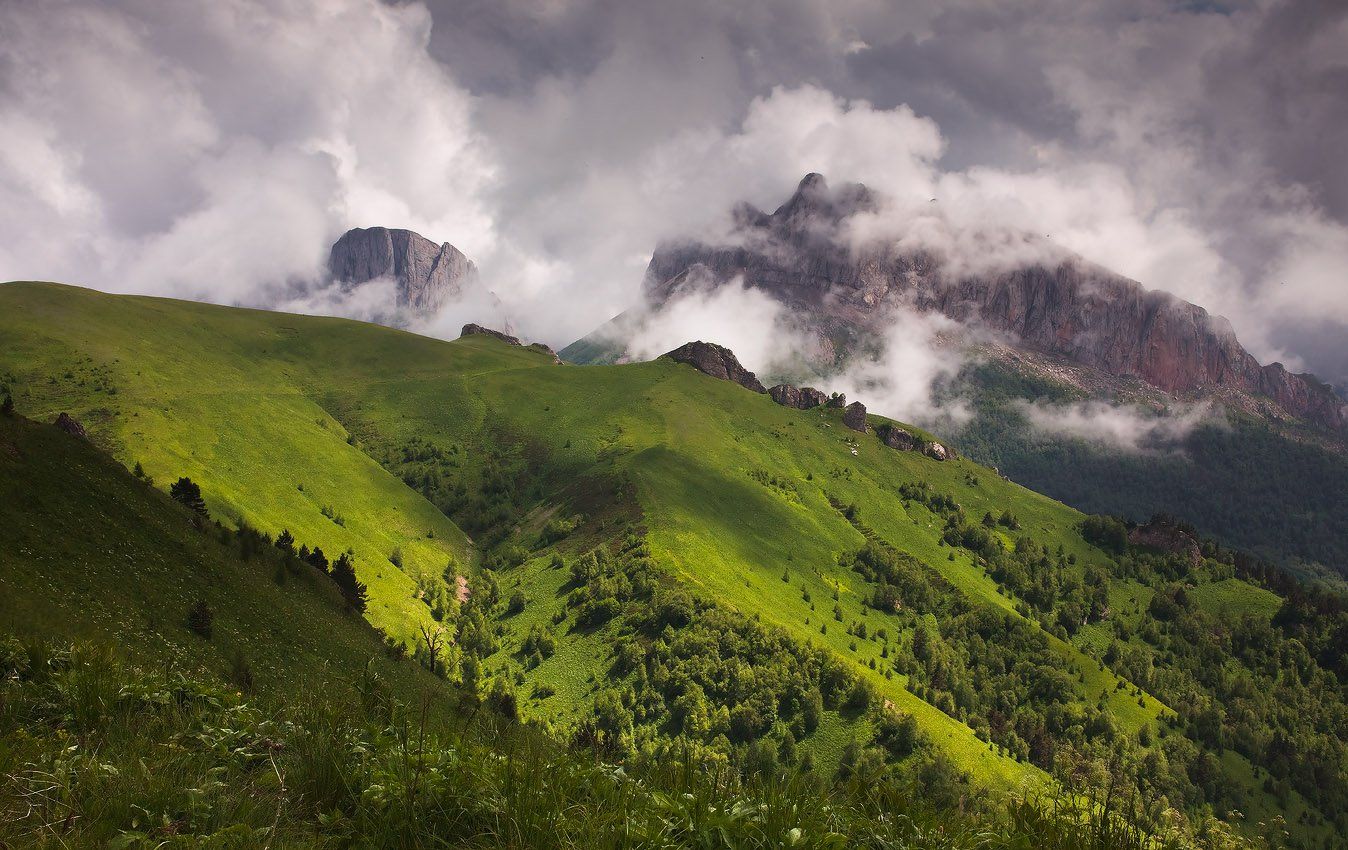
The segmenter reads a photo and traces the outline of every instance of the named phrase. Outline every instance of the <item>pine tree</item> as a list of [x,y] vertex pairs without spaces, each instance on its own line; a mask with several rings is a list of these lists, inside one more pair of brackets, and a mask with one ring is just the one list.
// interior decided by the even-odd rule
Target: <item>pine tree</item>
[[343,596],[351,608],[358,612],[364,612],[368,604],[367,586],[359,581],[354,570],[354,564],[349,551],[340,556],[332,565],[331,577],[338,586]]
[[3,401],[0,405],[0,414],[8,416],[13,414],[14,410],[14,404],[12,396],[10,393],[6,393]]
[[172,498],[187,507],[204,520],[208,515],[207,508],[201,493],[200,487],[189,478],[181,477],[170,486],[170,494]]
[[293,551],[295,539],[288,529],[284,529],[280,535],[276,538],[275,545],[277,548],[287,552]]

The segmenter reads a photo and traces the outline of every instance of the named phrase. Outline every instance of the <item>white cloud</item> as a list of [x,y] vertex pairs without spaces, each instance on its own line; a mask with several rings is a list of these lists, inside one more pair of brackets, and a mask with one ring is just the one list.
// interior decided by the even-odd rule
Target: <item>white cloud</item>
[[714,342],[732,350],[743,366],[763,377],[790,361],[807,343],[804,337],[790,326],[784,307],[779,302],[760,291],[745,288],[739,280],[722,286],[708,289],[692,285],[684,289],[657,313],[639,319],[626,343],[627,350],[635,360],[651,360],[694,339]]
[[1117,405],[1102,401],[1092,401],[1069,404],[1046,404],[1018,400],[1012,404],[1036,430],[1053,435],[1074,437],[1132,453],[1168,450],[1199,426],[1224,421],[1216,416],[1210,404],[1200,404],[1183,406],[1171,411],[1158,412],[1127,405]]
[[[1295,328],[1348,323],[1341,270],[1348,262],[1343,212],[1348,183],[1324,162],[1346,132],[1341,99],[1325,96],[1342,67],[1343,18],[1307,30],[1287,5],[1259,4],[1228,15],[1151,6],[1131,15],[1103,2],[1063,11],[1050,1],[992,14],[980,3],[916,4],[901,16],[868,2],[745,2],[730,13],[716,4],[500,4],[473,10],[442,0],[435,19],[420,3],[381,4],[375,0],[229,0],[194,6],[154,1],[15,0],[0,7],[0,234],[0,278],[49,278],[113,289],[255,303],[290,297],[298,282],[319,276],[328,243],[350,225],[407,227],[465,250],[526,335],[563,345],[634,303],[648,251],[664,236],[719,234],[730,206],[743,199],[771,209],[808,170],[867,183],[895,198],[894,210],[856,230],[939,251],[971,271],[1071,251],[1226,315],[1258,357],[1300,366]],[[428,51],[434,37],[457,48],[436,61]],[[447,71],[478,83],[471,94]]]
[[496,172],[487,148],[472,127],[472,101],[426,53],[431,17],[420,5],[388,7],[369,0],[297,0],[283,4],[231,0],[192,6],[141,1],[110,6],[71,2],[17,2],[0,9],[0,58],[8,72],[0,103],[6,131],[0,138],[0,278],[58,279],[111,290],[168,293],[223,302],[264,303],[297,280],[317,278],[331,241],[349,226],[384,223],[449,234],[469,252],[489,249],[494,231],[479,197]]
[[938,314],[920,314],[910,310],[897,310],[886,332],[882,350],[876,357],[858,357],[840,374],[830,379],[830,389],[845,392],[851,400],[859,400],[866,404],[869,411],[907,422],[945,429],[957,428],[972,418],[972,411],[963,399],[947,397],[940,390],[953,379],[968,360],[968,354],[957,341],[963,336],[954,322]]

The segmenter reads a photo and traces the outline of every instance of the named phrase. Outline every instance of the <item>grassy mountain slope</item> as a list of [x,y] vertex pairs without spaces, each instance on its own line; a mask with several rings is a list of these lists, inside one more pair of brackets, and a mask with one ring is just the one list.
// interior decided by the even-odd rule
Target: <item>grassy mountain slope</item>
[[[464,567],[475,557],[460,527],[472,533],[502,598],[519,594],[521,604],[485,609],[492,638],[482,660],[517,683],[525,714],[568,725],[582,720],[614,684],[640,695],[645,673],[618,671],[625,642],[659,653],[677,634],[646,629],[628,614],[587,623],[573,597],[591,588],[554,562],[554,553],[574,569],[588,550],[634,538],[628,549],[698,597],[766,628],[841,664],[896,710],[911,715],[932,747],[987,786],[1042,785],[1052,749],[1093,751],[1103,740],[1156,741],[1188,703],[1163,704],[1119,665],[1099,660],[1114,638],[1071,607],[1094,575],[1108,576],[1108,607],[1145,624],[1156,577],[1132,581],[1117,559],[1081,538],[1081,514],[963,459],[940,463],[843,429],[837,410],[796,411],[668,361],[580,370],[482,336],[446,343],[367,325],[140,298],[120,298],[54,285],[13,284],[0,287],[0,374],[24,414],[47,418],[68,409],[128,466],[139,459],[161,486],[182,473],[201,483],[213,512],[337,551],[351,546],[372,597],[370,620],[396,636],[410,637],[429,616],[415,579],[439,576],[448,559]],[[1266,792],[1244,755],[1226,749],[1219,768],[1226,796],[1253,818],[1289,815],[1301,835],[1320,836],[1327,828],[1294,789]],[[1278,601],[1206,564],[1189,572],[1195,618],[1239,608],[1267,628]],[[807,744],[832,766],[851,739],[868,736],[875,713],[831,708]],[[883,587],[856,559],[868,548],[913,586],[930,589],[929,606],[869,604]],[[998,688],[1028,682],[1021,735],[1002,728],[991,703]],[[992,572],[1011,553],[1063,593],[1036,603],[1037,585]],[[951,545],[950,530],[1010,511],[1016,520],[985,531],[977,545]],[[552,632],[557,648],[547,657],[531,662],[521,645],[536,628]],[[1164,665],[1160,645],[1131,634],[1128,648]],[[730,674],[753,680],[754,670],[729,666]],[[1156,687],[1188,693],[1167,679]],[[402,569],[388,560],[400,548]]]
[[[448,560],[469,558],[467,539],[449,520],[346,441],[347,434],[323,407],[304,362],[322,360],[339,376],[345,361],[368,358],[406,366],[418,362],[417,346],[430,341],[398,333],[352,347],[349,322],[306,320],[302,339],[294,317],[256,311],[225,311],[203,315],[192,306],[164,300],[131,301],[83,292],[74,300],[69,289],[36,286],[4,289],[5,368],[33,399],[32,412],[48,418],[63,409],[87,425],[99,443],[129,466],[137,462],[162,486],[184,474],[202,485],[212,515],[231,521],[241,518],[274,534],[287,527],[297,539],[334,555],[349,548],[355,550],[359,575],[370,586],[370,621],[399,638],[410,638],[427,612],[412,599],[416,576],[425,570],[439,576]],[[404,565],[401,570],[388,560],[400,548]]]
[[[161,492],[132,477],[125,468],[88,443],[51,426],[0,415],[0,619],[4,632],[55,641],[80,640],[117,646],[124,656],[154,667],[209,671],[238,683],[246,666],[257,689],[273,693],[295,693],[309,686],[355,682],[368,662],[409,700],[422,689],[447,694],[445,684],[408,664],[395,664],[386,657],[376,633],[358,615],[350,614],[331,582],[303,563],[279,576],[282,567],[273,550],[243,560],[233,537],[196,529],[188,511]],[[187,628],[188,611],[201,599],[214,611],[212,634],[207,640]]]

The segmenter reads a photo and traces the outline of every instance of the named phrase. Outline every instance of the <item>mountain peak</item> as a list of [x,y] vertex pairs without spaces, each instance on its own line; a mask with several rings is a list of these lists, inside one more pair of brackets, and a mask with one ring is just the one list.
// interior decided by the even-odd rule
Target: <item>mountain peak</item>
[[860,212],[873,212],[879,208],[878,198],[866,185],[858,182],[840,184],[834,189],[820,173],[810,172],[801,180],[792,196],[772,214],[772,218],[780,224],[789,227],[812,223],[819,219],[830,224],[838,224],[847,218]]
[[804,176],[798,184],[797,193],[804,192],[810,190],[827,190],[827,179],[821,174],[817,172],[810,172]]
[[477,278],[477,268],[462,252],[448,242],[438,245],[412,230],[375,227],[350,229],[331,247],[328,269],[334,280],[352,286],[383,277],[393,278],[397,287],[395,309],[421,315],[432,315],[451,297],[460,293],[466,285]]
[[1138,379],[1176,397],[1205,396],[1220,392],[1263,396],[1290,414],[1340,431],[1348,426],[1348,407],[1327,386],[1274,365],[1263,367],[1239,344],[1229,322],[1166,292],[1145,290],[1140,284],[1073,256],[980,273],[952,273],[920,252],[898,250],[884,239],[857,246],[843,238],[841,225],[854,214],[879,210],[882,200],[861,182],[830,187],[822,175],[807,173],[789,199],[769,216],[748,205],[736,208],[734,218],[743,242],[737,250],[686,242],[669,242],[656,251],[647,270],[646,291],[656,305],[671,297],[695,266],[717,283],[739,280],[776,298],[828,341],[839,326],[862,332],[882,329],[894,304],[905,304],[1008,335],[1022,348],[1061,358],[1118,379]]

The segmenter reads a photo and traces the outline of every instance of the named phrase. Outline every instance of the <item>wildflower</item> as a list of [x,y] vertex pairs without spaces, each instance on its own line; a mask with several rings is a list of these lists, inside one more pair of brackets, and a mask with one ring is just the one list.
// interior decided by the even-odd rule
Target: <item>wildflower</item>
[[797,844],[802,837],[802,830],[798,827],[792,827],[787,833],[787,842],[788,846],[793,846]]

